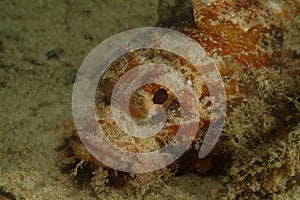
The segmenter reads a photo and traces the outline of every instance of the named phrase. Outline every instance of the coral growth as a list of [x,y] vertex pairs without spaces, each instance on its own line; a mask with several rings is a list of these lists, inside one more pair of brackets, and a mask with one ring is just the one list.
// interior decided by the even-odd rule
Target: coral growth
[[296,81],[289,82],[283,78],[285,75],[273,69],[262,69],[256,70],[252,70],[256,78],[248,77],[248,82],[252,84],[249,90],[249,95],[245,97],[244,102],[227,115],[227,123],[219,142],[222,154],[230,157],[230,161],[226,169],[226,176],[220,177],[228,190],[226,195],[228,199],[244,198],[265,199],[276,199],[274,195],[290,189],[297,184],[291,184],[299,175],[300,170],[299,166],[300,154],[299,149],[300,141],[299,122],[300,110],[293,96],[299,96],[299,92],[294,90],[300,86]]

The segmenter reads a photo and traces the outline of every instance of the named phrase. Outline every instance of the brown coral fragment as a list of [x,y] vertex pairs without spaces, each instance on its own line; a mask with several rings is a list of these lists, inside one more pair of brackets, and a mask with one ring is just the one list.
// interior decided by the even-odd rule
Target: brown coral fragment
[[274,27],[272,27],[270,22],[275,18],[277,13],[272,12],[257,0],[252,1],[240,0],[236,1],[222,0],[218,0],[207,3],[207,2],[200,0],[196,0],[194,3],[194,13],[196,28],[188,27],[184,32],[196,40],[212,55],[216,54],[220,56],[224,59],[229,59],[233,62],[236,62],[246,66],[262,67],[263,66],[272,67],[276,60],[273,58],[281,56],[279,52],[270,47],[270,45],[275,39]]

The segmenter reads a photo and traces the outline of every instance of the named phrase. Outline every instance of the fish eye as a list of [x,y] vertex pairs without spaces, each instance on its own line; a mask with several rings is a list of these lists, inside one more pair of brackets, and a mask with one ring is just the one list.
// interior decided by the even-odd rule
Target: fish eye
[[166,102],[168,98],[168,94],[166,90],[164,89],[160,89],[156,91],[154,95],[152,100],[154,104],[162,104]]

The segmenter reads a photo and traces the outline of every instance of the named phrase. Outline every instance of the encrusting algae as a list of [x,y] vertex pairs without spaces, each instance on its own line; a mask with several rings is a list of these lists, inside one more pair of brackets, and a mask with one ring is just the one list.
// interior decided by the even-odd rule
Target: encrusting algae
[[131,116],[136,123],[141,124],[147,123],[150,107],[154,104],[161,104],[167,111],[166,125],[160,133],[146,140],[132,137],[123,133],[114,121],[110,109],[110,104],[113,88],[122,75],[133,68],[146,63],[163,63],[181,73],[188,80],[195,91],[201,106],[199,113],[201,118],[197,135],[189,150],[178,160],[172,164],[160,170],[142,174],[134,174],[117,171],[101,163],[90,154],[82,144],[76,130],[72,124],[67,125],[66,131],[69,137],[65,155],[71,158],[72,175],[77,176],[81,181],[84,177],[94,190],[97,196],[102,197],[109,192],[111,187],[120,187],[129,195],[134,195],[138,198],[143,198],[153,191],[157,191],[161,187],[172,184],[172,177],[181,175],[188,172],[194,172],[202,176],[216,175],[223,185],[223,189],[218,192],[219,199],[280,199],[282,195],[291,191],[299,191],[300,167],[300,125],[299,121],[300,111],[300,43],[300,18],[300,1],[223,0],[195,0],[193,5],[194,11],[194,23],[189,24],[182,32],[199,42],[213,59],[217,65],[224,82],[227,95],[227,109],[225,126],[217,144],[211,153],[203,159],[196,157],[203,140],[204,134],[210,122],[209,114],[210,102],[209,93],[206,86],[199,73],[192,65],[182,58],[171,53],[160,50],[139,50],[122,57],[111,65],[100,80],[96,98],[99,122],[111,142],[129,151],[136,152],[150,152],[162,147],[172,140],[178,129],[180,120],[180,105],[175,95],[169,89],[157,84],[147,84],[135,91],[130,100],[129,108]]

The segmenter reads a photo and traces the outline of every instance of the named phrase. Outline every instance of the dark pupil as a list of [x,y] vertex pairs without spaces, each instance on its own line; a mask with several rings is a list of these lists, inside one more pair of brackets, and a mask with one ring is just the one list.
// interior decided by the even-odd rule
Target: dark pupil
[[155,92],[153,99],[153,103],[156,104],[162,104],[168,99],[168,95],[166,90],[164,89],[159,89],[159,90]]

